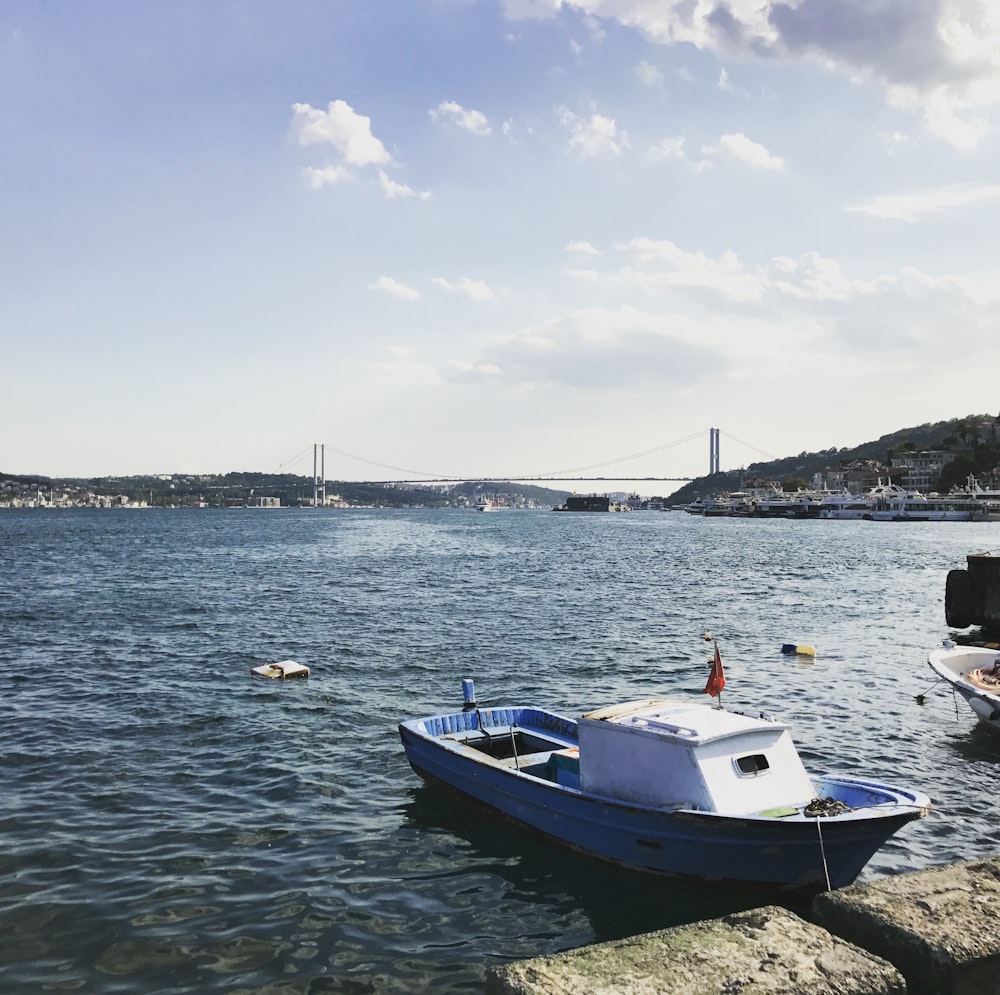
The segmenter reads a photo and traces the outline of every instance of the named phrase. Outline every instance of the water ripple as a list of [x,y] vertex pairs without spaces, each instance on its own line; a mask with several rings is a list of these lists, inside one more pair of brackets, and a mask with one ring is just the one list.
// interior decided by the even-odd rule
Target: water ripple
[[[321,993],[480,992],[486,966],[747,907],[756,897],[652,882],[569,853],[420,784],[406,765],[394,728],[398,719],[457,704],[460,677],[475,677],[480,700],[540,702],[568,716],[616,700],[666,694],[699,697],[707,674],[705,630],[718,637],[727,667],[726,703],[788,719],[808,767],[916,784],[934,797],[935,813],[888,842],[863,873],[868,878],[998,851],[991,805],[1000,741],[977,727],[968,708],[937,691],[922,708],[913,699],[933,684],[925,653],[943,637],[944,576],[972,551],[996,545],[991,525],[710,521],[677,514],[585,516],[435,512],[153,512],[134,515],[82,512],[0,514],[0,540],[9,553],[0,580],[0,639],[10,663],[0,678],[0,718],[7,733],[0,861],[0,977],[6,990]],[[312,666],[308,682],[251,681],[254,663],[292,657]],[[785,642],[816,644],[815,659],[780,654]]]

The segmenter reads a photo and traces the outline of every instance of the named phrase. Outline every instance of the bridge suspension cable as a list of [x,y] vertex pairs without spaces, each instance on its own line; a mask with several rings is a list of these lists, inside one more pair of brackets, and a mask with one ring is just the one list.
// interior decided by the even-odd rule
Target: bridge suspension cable
[[311,445],[289,460],[279,464],[279,471],[285,472],[308,456],[313,450],[313,446]]
[[[681,439],[639,452],[580,467],[560,470],[552,470],[537,474],[496,475],[488,477],[477,477],[477,479],[510,479],[523,480],[564,479],[578,473],[605,468],[633,460],[654,455],[696,439],[704,435],[704,429]],[[334,447],[327,446],[334,454],[378,468],[438,481],[464,480],[471,479],[466,475],[437,473],[400,467],[365,458]]]
[[764,451],[733,436],[725,432],[721,433],[728,438],[737,443],[762,455],[772,462],[778,458]]
[[328,446],[331,452],[349,459],[382,469],[424,477],[430,480],[463,480],[468,478],[460,475],[432,473],[427,471],[409,469],[368,459],[336,448]]
[[682,439],[636,453],[608,460],[595,464],[556,471],[550,471],[535,475],[530,479],[541,479],[548,478],[561,479],[573,474],[599,469],[636,459],[657,454],[666,450],[693,440],[703,435],[705,430],[701,430]]

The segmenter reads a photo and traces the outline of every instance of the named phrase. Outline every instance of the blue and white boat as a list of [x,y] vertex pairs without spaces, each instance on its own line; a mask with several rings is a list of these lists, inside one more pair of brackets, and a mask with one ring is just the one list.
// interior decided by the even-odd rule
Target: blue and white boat
[[536,706],[478,707],[471,681],[466,680],[463,710],[400,722],[398,731],[413,770],[427,781],[439,783],[577,850],[644,872],[791,893],[809,893],[850,884],[881,845],[906,823],[927,814],[931,800],[922,793],[861,779],[807,775],[785,723],[701,704],[669,699],[644,699],[593,711],[574,721]]

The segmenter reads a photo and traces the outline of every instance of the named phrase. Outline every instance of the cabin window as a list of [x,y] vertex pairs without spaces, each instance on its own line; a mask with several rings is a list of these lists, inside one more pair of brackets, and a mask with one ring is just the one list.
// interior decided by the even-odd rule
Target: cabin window
[[769,762],[764,754],[753,754],[736,758],[735,761],[738,771],[741,776],[755,776],[765,772],[769,769]]

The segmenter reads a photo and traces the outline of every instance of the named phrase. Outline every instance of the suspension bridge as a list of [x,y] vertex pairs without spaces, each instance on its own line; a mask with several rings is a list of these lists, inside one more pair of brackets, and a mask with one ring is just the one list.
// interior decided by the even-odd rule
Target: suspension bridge
[[[325,455],[327,450],[338,457],[401,475],[380,480],[365,480],[369,483],[386,485],[395,484],[462,483],[472,481],[501,481],[532,483],[559,482],[597,482],[611,480],[617,482],[688,482],[696,478],[691,476],[644,474],[636,474],[634,470],[626,471],[623,465],[641,460],[647,461],[670,450],[692,442],[707,435],[708,443],[708,476],[720,472],[720,436],[725,434],[727,439],[758,454],[766,460],[773,460],[777,458],[716,428],[709,428],[668,443],[627,455],[609,458],[600,462],[582,466],[531,473],[472,474],[450,473],[404,468],[380,462],[323,444],[314,444],[288,462],[280,465],[281,472],[286,472],[307,458],[310,451],[313,455],[313,475],[316,480],[325,479]],[[622,473],[612,472],[618,467],[622,467]],[[605,471],[598,476],[596,471]]]

